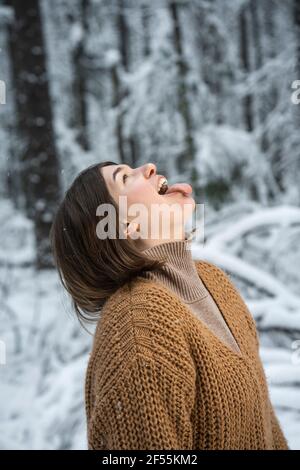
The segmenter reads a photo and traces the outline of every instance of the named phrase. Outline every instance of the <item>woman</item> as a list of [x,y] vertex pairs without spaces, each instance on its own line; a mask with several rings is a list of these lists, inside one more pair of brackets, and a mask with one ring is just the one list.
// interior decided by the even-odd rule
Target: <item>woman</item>
[[[183,227],[196,208],[190,185],[180,184],[169,187],[166,179],[156,173],[156,165],[148,164],[134,169],[126,165],[105,162],[88,168],[79,174],[67,192],[58,210],[51,232],[52,245],[57,268],[64,286],[70,294],[76,311],[80,320],[97,321],[93,345],[87,369],[85,387],[88,445],[89,449],[219,449],[289,449],[273,409],[263,368],[259,355],[259,341],[255,323],[238,291],[224,271],[209,262],[192,260],[190,240]],[[164,224],[158,222],[151,209],[165,208]],[[138,223],[130,208],[137,204],[143,209]],[[155,229],[156,237],[150,236],[145,227]],[[104,223],[109,226],[109,237],[105,237]]]

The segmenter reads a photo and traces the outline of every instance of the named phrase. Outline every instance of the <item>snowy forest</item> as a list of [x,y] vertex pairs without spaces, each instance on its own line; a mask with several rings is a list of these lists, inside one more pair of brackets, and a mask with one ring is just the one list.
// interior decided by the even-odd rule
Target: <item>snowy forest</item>
[[135,167],[151,161],[170,182],[191,182],[197,203],[205,204],[204,244],[192,244],[193,257],[213,262],[227,272],[241,292],[257,324],[260,340],[260,352],[270,389],[271,399],[291,448],[300,450],[300,51],[300,0],[0,0],[0,388],[1,449],[87,449],[84,403],[84,376],[92,342],[92,328],[89,333],[80,326],[54,268],[49,239],[49,232],[55,211],[66,190],[78,172],[93,163],[109,160]]

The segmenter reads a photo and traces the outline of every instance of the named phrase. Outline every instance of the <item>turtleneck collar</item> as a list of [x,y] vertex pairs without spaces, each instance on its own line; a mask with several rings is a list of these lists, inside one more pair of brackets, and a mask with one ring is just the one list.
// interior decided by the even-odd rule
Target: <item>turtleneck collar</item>
[[202,299],[208,295],[206,288],[203,283],[198,274],[196,266],[192,256],[191,246],[192,240],[186,236],[184,240],[178,240],[163,242],[142,251],[150,258],[166,259],[166,264],[161,270],[147,271],[143,273],[144,276],[151,279],[162,281],[187,303],[191,303]]

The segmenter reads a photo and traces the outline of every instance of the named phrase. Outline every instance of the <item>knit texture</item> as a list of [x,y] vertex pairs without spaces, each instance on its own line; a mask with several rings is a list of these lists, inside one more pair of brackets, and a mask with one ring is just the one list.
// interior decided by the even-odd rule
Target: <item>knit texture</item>
[[166,263],[162,269],[143,272],[142,276],[162,283],[174,292],[198,318],[206,324],[219,338],[236,352],[241,353],[235,340],[216,303],[199,276],[197,270],[195,263],[192,257],[192,240],[187,238],[183,240],[169,241],[158,244],[142,251],[144,254],[153,259],[165,259]]
[[259,354],[259,341],[255,323],[246,305],[228,275],[214,264],[196,260],[195,265],[199,276],[215,301],[238,343],[242,354],[237,354],[216,336],[204,323],[199,320],[173,291],[159,283],[139,276],[118,289],[106,302],[98,322],[86,374],[85,388],[88,448],[102,450],[150,450],[179,449],[183,450],[268,449],[288,449],[288,445],[272,406],[265,375]]

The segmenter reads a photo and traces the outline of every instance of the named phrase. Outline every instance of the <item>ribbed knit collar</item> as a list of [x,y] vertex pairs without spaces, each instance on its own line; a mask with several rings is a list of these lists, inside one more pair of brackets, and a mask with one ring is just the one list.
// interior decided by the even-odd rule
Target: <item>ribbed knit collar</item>
[[202,299],[208,295],[207,290],[199,276],[194,261],[192,257],[191,246],[192,241],[186,237],[184,240],[179,240],[163,242],[142,251],[149,257],[159,259],[166,258],[166,264],[161,270],[146,271],[142,274],[147,278],[160,280],[170,288],[186,302],[189,303]]

